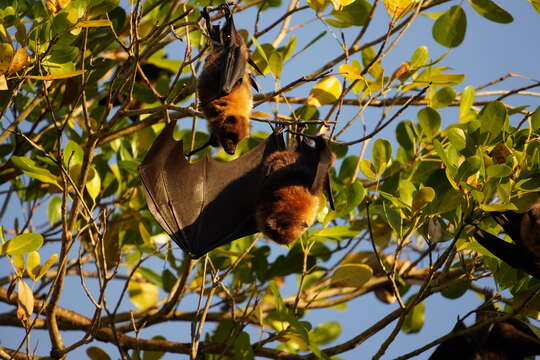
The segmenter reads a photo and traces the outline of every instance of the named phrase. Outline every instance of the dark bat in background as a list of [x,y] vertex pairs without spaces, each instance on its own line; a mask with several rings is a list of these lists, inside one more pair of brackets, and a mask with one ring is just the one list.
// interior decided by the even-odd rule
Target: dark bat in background
[[[258,232],[256,217],[257,207],[265,203],[259,198],[268,179],[263,164],[272,155],[286,149],[281,133],[273,133],[263,142],[245,154],[229,162],[219,162],[210,158],[206,155],[196,163],[188,163],[183,153],[182,142],[175,141],[172,137],[175,124],[170,122],[155,140],[139,169],[149,210],[159,224],[184,251],[194,258],[198,258],[211,250],[241,237],[250,235]],[[298,158],[310,160],[302,163],[311,179],[305,178],[306,183],[315,184],[326,177],[330,165],[325,163],[327,155],[323,155],[328,149],[324,140],[322,146],[313,148],[303,143],[292,150],[299,152]]]
[[[319,209],[319,200],[323,187],[326,186],[329,199],[332,199],[328,176],[328,172],[334,161],[334,157],[328,147],[326,140],[318,136],[315,141],[315,148],[311,148],[302,140],[297,138],[293,143],[290,149],[273,153],[264,161],[264,168],[265,180],[262,187],[256,211],[257,224],[260,231],[270,238],[278,243],[287,245],[294,241],[306,231],[313,223]],[[330,205],[333,209],[333,201]]]
[[524,271],[540,280],[540,197],[530,208],[526,213],[518,213],[513,211],[497,212],[493,212],[490,214],[503,228],[505,232],[514,242],[513,244],[505,241],[491,234],[480,229],[476,230],[474,235],[476,240],[483,246],[509,265],[513,267]]
[[202,72],[198,79],[198,96],[212,135],[210,141],[202,147],[192,152],[193,153],[209,145],[215,146],[221,145],[228,154],[234,154],[238,142],[249,134],[249,120],[253,104],[253,97],[251,86],[257,87],[249,75],[247,67],[249,60],[246,44],[235,28],[230,8],[225,4],[217,8],[224,13],[225,23],[222,28],[211,24],[208,7],[203,8],[202,15],[206,21],[207,28],[212,44],[212,49],[205,61]]
[[[468,333],[450,338],[439,345],[428,360],[452,360],[456,359],[465,360],[522,360],[529,356],[540,354],[540,341],[533,331],[524,323],[516,319],[511,318],[503,321],[494,322],[493,324]],[[477,314],[476,323],[483,322],[498,316],[496,311]],[[458,322],[452,332],[468,329],[459,319]]]

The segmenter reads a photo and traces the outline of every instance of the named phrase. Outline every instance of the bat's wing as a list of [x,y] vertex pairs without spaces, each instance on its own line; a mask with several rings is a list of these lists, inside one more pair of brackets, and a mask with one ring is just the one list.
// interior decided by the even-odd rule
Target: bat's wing
[[307,145],[305,141],[297,138],[296,151],[300,151],[305,155],[304,158],[311,163],[309,167],[315,169],[314,177],[310,189],[311,193],[315,194],[324,188],[324,189],[327,194],[331,209],[334,209],[334,205],[329,176],[329,171],[333,164],[333,157],[328,145],[327,139],[322,136],[319,136],[314,139],[315,145],[314,147]]
[[507,242],[493,235],[482,230],[478,229],[475,233],[474,236],[477,241],[496,256],[509,265],[513,267],[524,271],[536,278],[540,280],[540,260],[529,251],[525,247]]
[[237,33],[233,38],[238,38],[237,41],[231,41],[229,46],[224,46],[224,51],[223,62],[221,62],[221,83],[220,87],[224,93],[229,94],[237,83],[243,80],[246,71],[247,55],[245,45],[243,45],[243,41]]
[[213,249],[236,239],[257,232],[255,217],[256,198],[263,178],[262,163],[268,155],[277,149],[280,134],[273,134],[264,142],[257,146],[249,152],[230,162],[220,162],[213,160],[207,156],[192,164],[188,163],[183,154],[182,142],[175,141],[172,137],[174,123],[168,125],[156,139],[139,169],[140,176],[143,184],[149,210],[160,225],[182,249],[194,258],[198,258]]

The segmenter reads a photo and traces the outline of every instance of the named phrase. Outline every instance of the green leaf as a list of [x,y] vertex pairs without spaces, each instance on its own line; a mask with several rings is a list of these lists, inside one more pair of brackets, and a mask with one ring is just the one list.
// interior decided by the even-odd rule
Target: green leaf
[[440,116],[438,112],[434,109],[430,107],[425,108],[420,110],[417,115],[419,122],[424,134],[431,140],[437,135],[440,130],[441,123],[442,121]]
[[162,288],[163,288],[163,281],[162,276],[157,273],[151,269],[150,268],[142,267],[143,266],[139,267],[138,271],[145,279],[154,284]]
[[364,159],[360,161],[359,166],[361,172],[367,177],[371,179],[376,180],[378,177],[376,170],[370,161],[366,159]]
[[470,281],[464,277],[460,277],[460,278],[449,281],[441,292],[441,295],[449,299],[455,299],[459,298],[464,295],[469,288],[470,284]]
[[414,53],[412,55],[410,61],[410,66],[412,69],[416,69],[424,65],[429,59],[429,52],[427,47],[425,46],[420,46],[420,47],[416,49]]
[[445,47],[452,48],[459,46],[463,41],[465,36],[467,25],[466,15],[462,7],[456,4],[449,9],[435,21],[432,31],[432,35],[437,42]]
[[416,139],[414,128],[414,124],[410,121],[406,120],[399,123],[396,128],[396,138],[399,144],[405,149],[409,151],[413,151],[415,147]]
[[340,168],[338,178],[339,176],[339,180],[343,183],[350,183],[355,172],[357,164],[359,159],[358,156],[347,156],[343,161]]
[[[161,351],[149,351],[147,350],[143,352],[143,360],[160,360],[165,354],[165,352]],[[163,336],[158,336],[160,335],[152,337],[152,340],[168,340]]]
[[250,360],[255,359],[253,350],[251,346],[249,334],[243,330],[236,338],[234,341],[233,350],[234,348],[233,354],[234,352],[234,359],[245,360]]
[[375,142],[373,146],[372,154],[373,160],[373,164],[376,170],[376,174],[379,176],[383,174],[387,166],[390,161],[392,153],[392,149],[391,144],[387,139],[378,138]]
[[531,120],[531,129],[534,131],[538,131],[536,130],[540,129],[540,106],[538,106],[533,114],[532,113]]
[[39,273],[40,265],[40,255],[37,251],[33,251],[29,253],[27,260],[27,271],[30,277],[35,281],[37,280],[37,277]]
[[100,348],[93,346],[86,349],[86,353],[88,357],[92,360],[111,360],[110,356],[103,350]]
[[413,212],[416,212],[424,208],[435,199],[436,194],[434,189],[430,187],[424,187],[421,189],[414,195],[412,203],[412,208]]
[[443,108],[449,106],[454,100],[456,96],[456,92],[453,88],[449,87],[444,87],[438,91],[430,98],[431,107],[436,108],[434,109]]
[[470,176],[474,174],[479,171],[480,167],[481,167],[482,161],[478,156],[474,155],[475,156],[468,157],[460,166],[457,173],[456,180],[457,182],[464,181]]
[[77,165],[82,165],[84,157],[84,154],[83,150],[79,144],[71,140],[66,143],[63,153],[63,159],[64,165],[67,168]]
[[493,142],[501,132],[507,128],[507,119],[508,117],[506,108],[504,104],[499,101],[495,101],[488,104],[484,107],[479,115],[480,127],[480,132],[487,135],[484,140],[484,144],[489,144]]
[[269,66],[272,72],[277,77],[275,78],[280,78],[283,66],[283,57],[280,52],[275,51],[274,52],[270,54],[269,61]]
[[54,196],[49,200],[49,204],[47,209],[47,213],[50,224],[52,225],[59,221],[61,219],[62,215],[62,210],[61,208],[62,204],[62,200],[59,196]]
[[467,140],[465,132],[463,129],[457,127],[453,127],[448,129],[447,128],[446,132],[451,144],[459,151],[463,150],[466,146]]
[[365,264],[345,264],[339,266],[331,277],[331,281],[334,286],[341,287],[355,287],[360,288],[370,279],[373,274],[371,267]]
[[326,345],[331,343],[341,334],[342,328],[341,323],[337,321],[329,321],[331,322],[326,322],[319,325],[309,332],[310,343],[320,346]]
[[331,14],[334,18],[325,18],[324,20],[329,24],[335,27],[342,28],[353,26],[363,26],[367,19],[371,9],[371,4],[365,0],[355,0],[354,3],[344,7],[339,11],[334,10]]
[[468,87],[465,87],[461,94],[459,116],[461,121],[464,122],[463,121],[470,110],[474,102],[475,94],[475,88],[471,86],[466,86]]
[[516,185],[516,188],[520,190],[529,192],[536,191],[540,191],[540,175],[536,174],[528,178],[523,179],[519,181]]
[[487,168],[486,172],[489,178],[490,177],[499,178],[506,177],[510,176],[513,172],[512,168],[507,165],[503,164],[494,164],[496,165],[491,165]]
[[351,225],[340,225],[331,227],[317,230],[310,234],[314,237],[319,238],[340,240],[352,238],[356,237],[360,232],[360,230],[355,228]]
[[42,234],[32,233],[26,233],[14,237],[2,245],[0,253],[10,255],[21,255],[35,251],[39,249],[42,245],[44,240]]
[[475,11],[485,18],[494,22],[505,24],[513,22],[513,16],[497,4],[491,0],[468,0],[471,5]]
[[420,302],[420,303],[413,307],[410,312],[406,315],[405,320],[401,329],[404,332],[408,334],[417,333],[422,329],[424,324],[425,318],[425,306],[424,302]]
[[36,165],[34,161],[25,157],[13,156],[12,155],[11,160],[15,166],[21,170],[27,175],[39,181],[55,185],[60,188],[55,176],[48,170],[40,167]]

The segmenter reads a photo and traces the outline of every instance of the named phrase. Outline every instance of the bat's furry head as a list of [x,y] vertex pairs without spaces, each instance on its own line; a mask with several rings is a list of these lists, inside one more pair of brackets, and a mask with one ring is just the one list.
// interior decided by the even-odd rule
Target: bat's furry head
[[311,183],[313,179],[313,171],[300,161],[300,154],[292,151],[280,151],[270,155],[263,164],[264,172],[267,178],[260,195],[257,207],[256,216],[258,228],[271,239],[281,244],[289,244],[301,236],[314,221],[319,207],[319,200],[318,193],[314,194],[310,191]]
[[228,154],[233,155],[239,142],[249,134],[249,121],[246,116],[239,114],[231,114],[223,113],[210,120],[209,125],[212,133],[217,139],[221,145]]
[[291,243],[299,237],[313,224],[319,205],[319,198],[310,193],[307,187],[296,185],[278,188],[266,195],[264,200],[259,203],[256,216],[258,227],[267,236],[271,239],[281,244],[286,245]]

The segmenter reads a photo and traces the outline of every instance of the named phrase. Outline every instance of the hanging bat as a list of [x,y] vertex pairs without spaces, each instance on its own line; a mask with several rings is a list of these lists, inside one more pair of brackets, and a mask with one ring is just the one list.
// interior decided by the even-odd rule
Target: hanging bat
[[[262,187],[256,211],[256,219],[259,230],[271,239],[281,244],[288,245],[299,237],[312,225],[319,210],[319,201],[322,190],[325,185],[330,198],[332,200],[328,172],[335,159],[328,147],[327,141],[322,137],[316,137],[315,142],[315,147],[311,148],[305,141],[297,138],[287,150],[276,152],[270,155],[264,162],[263,170],[266,177]],[[333,201],[330,205],[333,209]]]
[[[192,164],[188,163],[183,153],[183,144],[174,140],[172,136],[175,124],[171,123],[167,125],[154,142],[139,169],[149,210],[159,224],[183,250],[193,258],[197,258],[217,247],[242,237],[258,232],[255,213],[260,201],[259,197],[268,179],[265,175],[263,163],[273,154],[286,148],[281,134],[276,132],[271,135],[263,142],[245,154],[229,162],[219,162],[206,156]],[[298,157],[309,159],[305,166],[313,166],[311,183],[316,183],[321,176],[321,171],[328,171],[328,166],[324,164],[324,156],[320,156],[321,160],[317,160],[319,152],[323,153],[328,148],[318,149],[302,145],[294,150],[302,153]]]
[[208,121],[208,125],[212,135],[209,142],[202,147],[192,152],[194,153],[209,145],[216,146],[221,145],[228,154],[234,155],[238,142],[249,134],[249,120],[253,104],[252,84],[257,90],[256,85],[248,73],[247,63],[254,65],[249,59],[246,44],[235,28],[231,11],[227,4],[218,7],[224,14],[225,24],[221,29],[217,26],[211,24],[208,7],[203,8],[202,15],[206,21],[207,28],[212,44],[212,49],[206,60],[198,80],[198,95],[202,110]]
[[[514,318],[511,318],[506,320],[497,322],[468,333],[450,338],[439,345],[428,360],[451,360],[455,359],[466,360],[522,360],[529,356],[540,354],[540,341],[534,332],[524,323]],[[491,312],[488,314],[477,315],[476,323],[484,322],[497,316],[497,312]],[[460,319],[452,331],[453,332],[468,329]]]
[[526,213],[518,213],[513,211],[497,212],[492,212],[490,215],[500,224],[507,235],[513,239],[514,243],[507,242],[483,230],[477,229],[474,235],[476,240],[483,246],[509,265],[513,267],[524,271],[540,280],[540,197],[530,208]]

